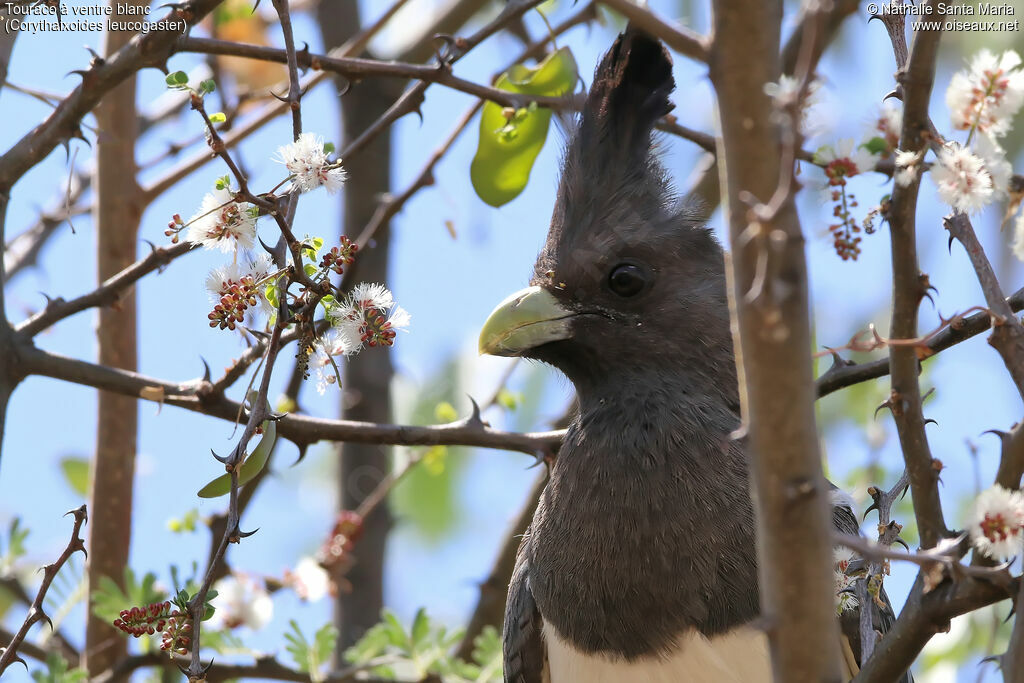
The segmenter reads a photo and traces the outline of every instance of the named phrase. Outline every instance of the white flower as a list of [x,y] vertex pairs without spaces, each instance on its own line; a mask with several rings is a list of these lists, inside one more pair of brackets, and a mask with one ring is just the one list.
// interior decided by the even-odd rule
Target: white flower
[[353,287],[349,298],[352,303],[362,309],[376,309],[380,311],[386,311],[394,305],[393,295],[384,285],[375,283],[359,283]]
[[1012,49],[997,56],[987,49],[982,49],[973,57],[967,70],[958,71],[952,78],[946,93],[946,100],[954,127],[966,130],[974,129],[997,137],[1005,135],[1011,129],[1011,120],[1024,102],[1024,73],[1021,69],[1021,57]]
[[979,495],[975,502],[969,523],[969,529],[974,547],[984,555],[994,559],[1007,560],[1019,554],[1024,546],[1024,495],[1019,491],[1011,491],[998,485],[994,485]]
[[983,160],[985,168],[991,177],[993,190],[1003,196],[1007,193],[1009,181],[1013,173],[1012,165],[1007,161],[1005,151],[990,135],[980,134],[977,138],[974,149],[977,155]]
[[853,591],[856,579],[846,574],[849,564],[858,557],[848,548],[840,546],[834,549],[834,582],[837,601],[836,610],[839,615],[858,606],[859,602]]
[[898,146],[902,128],[902,109],[896,107],[890,104],[886,104],[882,109],[875,123],[874,129],[886,142],[889,149],[892,150]]
[[855,147],[855,141],[851,139],[842,139],[834,147],[827,145],[819,148],[814,155],[814,162],[824,166],[826,175],[832,181],[873,170],[878,160],[879,156],[871,152],[863,145]]
[[324,150],[324,142],[321,136],[311,133],[302,133],[297,140],[278,149],[278,159],[294,177],[291,184],[291,189],[306,193],[323,185],[331,195],[335,193],[343,186],[346,179],[346,173],[340,165],[331,166]]
[[784,107],[792,104],[798,94],[799,82],[795,77],[789,75],[783,74],[778,82],[769,82],[764,84],[763,89],[764,93],[775,100],[777,106]]
[[992,179],[985,167],[983,160],[965,148],[955,144],[948,144],[938,152],[936,163],[931,167],[931,176],[936,185],[941,200],[958,210],[968,213],[976,212],[993,199]]
[[328,386],[338,383],[336,367],[340,358],[356,353],[362,344],[357,339],[353,339],[351,335],[344,334],[335,329],[315,341],[312,365],[317,377],[317,391],[323,396]]
[[895,152],[895,169],[894,177],[896,184],[902,187],[907,187],[916,179],[920,171],[920,163],[923,156],[923,152],[916,153],[897,149]]
[[[777,110],[784,110],[795,105],[799,94],[799,81],[794,76],[782,74],[778,82],[766,82],[763,87],[763,92],[771,98]],[[818,94],[821,84],[819,80],[813,79],[807,84],[803,99],[799,103],[799,113],[800,117],[799,126],[804,133],[806,128],[808,110],[818,102]]]
[[300,599],[311,602],[319,601],[330,592],[330,579],[326,570],[312,557],[306,556],[299,560],[294,570],[285,570],[285,583],[291,586]]
[[250,205],[233,201],[233,196],[229,188],[214,190],[205,196],[198,211],[189,222],[187,239],[194,243],[201,244],[209,249],[216,248],[224,252],[229,252],[239,249],[250,249],[253,245],[256,233],[256,213]]
[[220,627],[232,629],[242,626],[255,630],[261,629],[271,620],[273,613],[273,602],[262,581],[257,581],[249,577],[236,575],[229,575],[213,584],[218,595],[210,602],[216,609],[213,619]]
[[231,263],[211,270],[206,279],[206,285],[211,301],[217,301],[226,294],[227,290],[233,285],[239,283],[241,277],[237,263]]
[[351,293],[342,300],[334,303],[328,313],[328,317],[332,322],[339,337],[354,349],[348,355],[358,352],[364,344],[371,346],[391,346],[398,331],[404,331],[410,323],[410,314],[395,303],[392,293],[381,284],[361,283],[354,287]]

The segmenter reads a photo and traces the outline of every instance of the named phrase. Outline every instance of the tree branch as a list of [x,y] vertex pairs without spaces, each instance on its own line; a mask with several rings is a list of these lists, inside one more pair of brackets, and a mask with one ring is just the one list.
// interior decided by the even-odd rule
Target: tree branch
[[85,546],[84,541],[79,535],[81,528],[88,520],[87,507],[83,505],[79,508],[66,513],[74,516],[74,522],[71,537],[65,549],[54,563],[47,565],[43,568],[43,578],[40,587],[24,621],[7,646],[0,653],[0,676],[14,661],[21,661],[17,654],[19,648],[33,625],[42,620],[51,621],[43,610],[43,601],[52,582],[62,567],[74,553],[80,551],[85,553]]
[[[821,469],[818,437],[815,424],[813,379],[806,349],[810,346],[809,298],[803,236],[794,205],[793,161],[800,144],[795,126],[778,128],[764,84],[779,81],[782,64],[778,51],[782,4],[748,0],[714,3],[714,38],[709,57],[710,76],[717,94],[722,136],[718,146],[732,251],[729,261],[730,299],[744,423],[748,438],[757,521],[762,616],[767,622],[774,678],[781,681],[838,681],[839,641],[834,609],[829,495]],[[795,70],[799,83],[808,83],[816,39],[812,32],[803,38]]]
[[[934,547],[947,533],[938,492],[939,471],[935,467],[925,431],[916,348],[904,346],[890,346],[889,353],[892,388],[888,405],[893,415],[910,480],[915,516],[923,548]],[[918,307],[929,287],[928,278],[919,271],[916,241],[916,207],[921,178],[919,173],[908,186],[896,184],[893,191],[889,216],[893,278],[893,304],[890,335],[895,338],[911,339],[917,336]],[[928,103],[932,88],[941,31],[919,31],[915,34],[907,67],[897,75],[905,90],[903,124],[900,149],[919,153],[927,145]],[[928,4],[934,12],[935,0],[929,0]]]
[[[451,445],[471,446],[516,451],[532,455],[548,453],[560,444],[565,431],[525,433],[509,432],[471,425],[466,419],[444,425],[424,426],[380,424],[343,420],[335,420],[290,414],[278,420],[278,434],[300,445],[308,445],[321,440],[413,446]],[[204,396],[202,389],[207,384],[200,380],[178,384],[70,358],[42,350],[26,344],[17,348],[16,355],[21,368],[27,373],[46,376],[138,398],[148,388],[147,397],[163,393],[162,403],[183,408],[233,422],[237,419],[241,404],[221,396]]]

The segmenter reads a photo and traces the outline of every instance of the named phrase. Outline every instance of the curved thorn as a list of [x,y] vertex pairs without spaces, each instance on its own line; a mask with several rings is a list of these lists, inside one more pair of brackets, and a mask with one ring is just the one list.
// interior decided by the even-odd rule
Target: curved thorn
[[869,513],[873,510],[879,510],[877,502],[871,504],[864,512],[862,519],[862,521],[865,520]]
[[901,545],[909,552],[910,550],[909,545],[902,539],[898,537],[897,537],[893,539],[893,543],[897,543]]
[[216,460],[221,463],[226,465],[231,457],[225,457],[219,456],[216,452],[211,449],[211,453]]
[[477,402],[471,395],[467,394],[468,397],[472,405],[472,412],[470,416],[467,420],[467,424],[473,425],[479,427],[484,427],[485,425],[481,417],[481,410]]
[[925,418],[923,424],[925,425],[930,424],[928,423],[938,425],[938,423],[935,419],[931,418]]
[[900,92],[899,93],[899,88],[893,90],[886,94],[883,98],[883,102],[891,98],[893,98],[902,100],[902,96]]
[[272,421],[277,422],[281,420],[290,414],[287,412],[282,412],[280,413],[272,413],[268,415],[265,419]]
[[[212,667],[214,662],[214,661],[213,657],[211,659],[202,670],[201,673],[204,677],[209,672]],[[258,6],[258,1],[257,4]]]
[[200,358],[204,368],[202,379],[205,382],[211,382],[212,376],[210,368],[206,360],[201,355]]
[[305,459],[308,449],[309,444],[307,443],[303,444],[295,443],[298,449],[298,453],[296,459],[290,466],[293,467],[297,465]]
[[888,408],[891,409],[892,405],[890,400],[886,400],[877,407],[876,408],[873,415],[873,419],[877,419],[878,412],[884,408]]
[[259,526],[252,531],[248,532],[244,532],[238,529],[237,533],[239,538],[245,538],[249,537],[253,535],[259,531]]

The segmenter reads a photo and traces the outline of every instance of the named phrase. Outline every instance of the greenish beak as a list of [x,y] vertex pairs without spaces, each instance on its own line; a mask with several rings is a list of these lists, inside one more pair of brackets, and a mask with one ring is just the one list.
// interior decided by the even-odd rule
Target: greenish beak
[[499,304],[484,323],[479,339],[479,353],[501,356],[517,356],[530,349],[551,342],[571,338],[570,319],[574,314],[559,304],[553,295],[538,286],[533,286],[514,293]]

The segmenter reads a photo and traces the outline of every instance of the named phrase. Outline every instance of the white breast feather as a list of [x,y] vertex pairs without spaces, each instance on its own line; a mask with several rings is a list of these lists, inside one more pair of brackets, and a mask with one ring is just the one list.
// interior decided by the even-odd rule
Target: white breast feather
[[693,630],[678,639],[676,647],[665,656],[642,658],[630,662],[620,659],[611,659],[603,655],[583,653],[571,646],[548,624],[544,624],[543,635],[547,650],[548,670],[544,679],[550,683],[772,683],[771,667],[766,636],[760,631],[750,627],[742,627],[710,639]]

